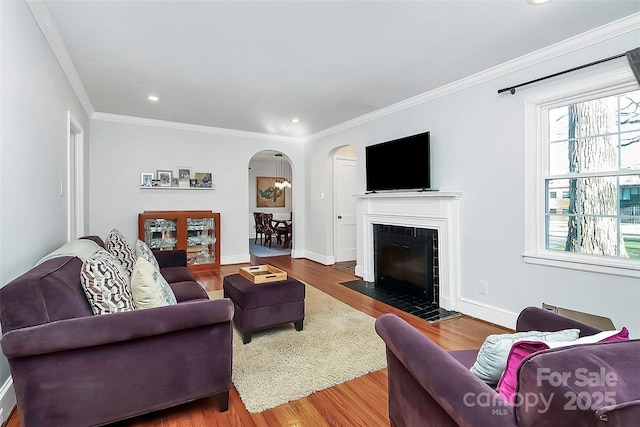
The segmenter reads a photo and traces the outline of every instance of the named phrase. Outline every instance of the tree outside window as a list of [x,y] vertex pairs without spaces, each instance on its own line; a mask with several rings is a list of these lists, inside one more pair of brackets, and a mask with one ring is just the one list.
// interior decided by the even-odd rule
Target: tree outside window
[[[623,258],[640,259],[640,92],[638,90],[548,109],[548,170],[544,180],[546,191],[546,246],[548,250]],[[558,192],[563,194],[562,200],[555,197]]]

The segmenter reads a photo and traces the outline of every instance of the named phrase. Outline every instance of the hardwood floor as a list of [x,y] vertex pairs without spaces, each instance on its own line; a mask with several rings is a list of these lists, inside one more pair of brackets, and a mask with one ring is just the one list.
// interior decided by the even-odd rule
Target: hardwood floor
[[[245,408],[234,387],[231,391],[228,412],[221,413],[212,397],[114,424],[120,427],[160,427],[189,426],[193,427],[240,426],[244,427],[261,426],[389,426],[387,411],[387,374],[384,369],[318,392],[306,397],[257,414],[251,414]],[[509,332],[507,329],[465,316],[457,317],[432,324],[344,287],[339,283],[355,279],[354,275],[304,259],[293,259],[287,256],[263,258],[252,257],[251,265],[270,264],[287,271],[289,275],[305,282],[367,314],[377,317],[385,313],[395,313],[447,350],[479,348],[488,334]],[[206,290],[221,290],[224,275],[237,273],[239,265],[226,265],[216,272],[198,273],[196,277]],[[6,427],[21,427],[19,417],[15,409],[6,423]]]

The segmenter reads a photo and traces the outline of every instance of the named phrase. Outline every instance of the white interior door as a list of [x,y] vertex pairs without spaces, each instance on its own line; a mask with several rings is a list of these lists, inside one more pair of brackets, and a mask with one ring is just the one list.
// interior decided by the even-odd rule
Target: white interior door
[[356,200],[355,195],[357,190],[356,181],[357,180],[356,171],[357,161],[353,158],[346,158],[336,157],[334,160],[334,179],[335,209],[334,213],[335,247],[335,261],[338,262],[356,260]]

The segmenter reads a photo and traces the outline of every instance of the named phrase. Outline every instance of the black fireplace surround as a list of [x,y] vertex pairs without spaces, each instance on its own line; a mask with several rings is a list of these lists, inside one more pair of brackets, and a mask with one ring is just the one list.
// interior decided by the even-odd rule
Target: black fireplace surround
[[376,285],[381,285],[387,287],[402,287],[408,292],[416,292],[425,297],[428,302],[438,304],[438,230],[411,227],[373,224],[374,262],[374,278]]
[[432,322],[460,314],[440,308],[439,301],[438,232],[432,229],[377,224],[373,224],[374,282],[355,280],[342,283],[342,285],[406,312]]

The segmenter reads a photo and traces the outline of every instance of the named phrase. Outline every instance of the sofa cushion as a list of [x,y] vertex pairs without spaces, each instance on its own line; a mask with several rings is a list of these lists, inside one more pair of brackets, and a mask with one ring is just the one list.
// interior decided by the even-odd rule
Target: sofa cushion
[[175,296],[178,303],[186,301],[196,300],[203,299],[209,299],[207,293],[200,284],[195,281],[181,281],[177,282],[170,282],[169,284]]
[[169,284],[188,281],[196,281],[195,277],[187,267],[166,267],[160,269],[162,274]]
[[524,340],[547,341],[570,341],[578,338],[580,331],[579,329],[568,329],[554,332],[536,331],[519,332],[511,334],[497,334],[489,335],[485,340],[478,353],[477,360],[469,370],[489,385],[494,385],[498,383],[505,368],[509,352],[513,344],[518,341]]
[[83,288],[94,314],[106,314],[125,311],[129,311],[135,309],[135,305],[131,293],[129,282],[129,278],[118,261],[111,254],[101,248],[92,256],[83,262],[80,275]]
[[131,291],[134,302],[137,309],[158,307],[177,304],[177,302],[174,294],[167,282],[162,275],[157,267],[143,257],[138,257],[131,276]]
[[127,275],[130,276],[133,271],[134,264],[137,258],[133,249],[124,236],[116,229],[112,229],[107,238],[105,244],[105,249],[115,257],[122,265]]
[[590,336],[582,337],[572,341],[545,342],[541,341],[520,341],[513,344],[508,356],[505,369],[497,386],[497,390],[508,402],[513,403],[517,384],[517,370],[524,359],[530,355],[539,351],[544,350],[582,344],[588,344],[602,342],[625,341],[629,340],[629,332],[624,326],[621,330],[605,331]]

